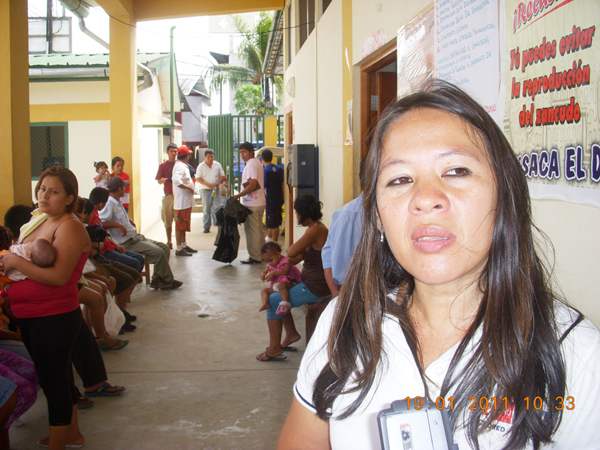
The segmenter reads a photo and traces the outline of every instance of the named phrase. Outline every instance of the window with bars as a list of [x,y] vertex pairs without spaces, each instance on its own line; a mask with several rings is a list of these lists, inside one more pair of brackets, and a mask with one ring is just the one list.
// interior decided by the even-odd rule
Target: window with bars
[[54,166],[68,167],[67,148],[67,123],[34,123],[30,124],[31,152],[31,173],[32,179],[37,180],[42,172],[48,168]]
[[299,44],[298,48],[301,48],[308,37],[313,30],[315,26],[315,0],[299,0],[298,5],[298,22]]

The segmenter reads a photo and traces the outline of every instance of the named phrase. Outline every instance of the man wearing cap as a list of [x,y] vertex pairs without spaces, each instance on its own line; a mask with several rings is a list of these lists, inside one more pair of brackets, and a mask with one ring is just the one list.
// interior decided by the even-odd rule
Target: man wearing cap
[[192,152],[187,146],[180,146],[177,151],[177,159],[174,164],[172,174],[176,231],[176,238],[177,248],[175,254],[178,256],[190,256],[198,251],[189,247],[186,242],[186,232],[191,232],[191,213],[194,202],[194,187],[190,172],[188,165],[189,159]]
[[201,188],[203,211],[203,221],[204,233],[209,233],[211,225],[216,223],[215,211],[222,202],[219,187],[226,179],[225,174],[219,162],[215,161],[214,151],[211,149],[204,150],[204,161],[198,165],[196,172],[196,180],[200,183]]
[[162,202],[162,219],[165,226],[167,238],[167,244],[172,250],[172,226],[174,218],[174,200],[172,183],[171,178],[171,172],[177,156],[177,145],[171,142],[167,147],[166,152],[168,156],[168,160],[160,164],[156,176],[157,183],[164,185],[164,196]]
[[244,142],[239,146],[240,156],[245,161],[245,165],[242,175],[242,191],[231,197],[235,200],[241,197],[241,203],[252,211],[244,224],[249,259],[241,261],[242,264],[260,264],[262,261],[261,252],[261,248],[264,243],[264,233],[262,219],[265,209],[266,202],[264,190],[264,169],[262,165],[254,155],[254,147],[252,143],[248,142]]
[[125,185],[122,179],[118,177],[113,177],[108,182],[109,198],[104,208],[98,213],[104,228],[108,229],[113,241],[127,249],[144,255],[149,263],[155,265],[150,286],[154,289],[171,290],[179,287],[184,283],[174,279],[169,263],[170,250],[167,244],[151,240],[138,233],[135,225],[128,215],[119,199],[124,195]]

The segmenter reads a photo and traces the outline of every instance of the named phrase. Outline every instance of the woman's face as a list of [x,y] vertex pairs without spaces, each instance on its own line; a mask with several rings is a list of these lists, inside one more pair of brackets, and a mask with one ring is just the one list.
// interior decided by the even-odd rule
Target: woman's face
[[52,216],[63,214],[66,210],[67,206],[71,204],[75,199],[73,195],[67,195],[62,183],[58,177],[52,176],[47,176],[42,179],[37,195],[38,205],[41,212],[47,213]]
[[124,164],[122,161],[117,161],[113,167],[113,172],[116,174],[114,175],[119,175],[123,172]]
[[301,216],[301,214],[296,211],[294,211],[295,213],[296,220],[298,224],[304,227],[306,227],[312,222],[311,219],[307,218],[306,217],[302,223],[300,222]]
[[384,227],[386,239],[396,259],[404,269],[414,276],[415,282],[430,285],[440,285],[465,282],[470,283],[477,280],[486,262],[493,236],[496,202],[496,187],[495,178],[482,140],[462,119],[445,112],[429,109],[410,111],[389,128],[384,141],[377,184],[377,199],[379,218]]

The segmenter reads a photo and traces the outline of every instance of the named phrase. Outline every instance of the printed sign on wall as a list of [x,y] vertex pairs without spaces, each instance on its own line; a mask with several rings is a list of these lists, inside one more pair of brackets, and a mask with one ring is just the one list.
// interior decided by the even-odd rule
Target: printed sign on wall
[[435,0],[435,55],[436,77],[450,81],[462,88],[474,97],[500,125],[502,120],[500,85],[499,17],[498,2],[487,0]]
[[558,199],[600,207],[600,126],[598,106],[600,99],[600,38],[596,29],[600,22],[600,2],[596,0],[534,0],[528,1],[506,0],[506,55],[505,132],[515,151],[529,180],[532,197]]

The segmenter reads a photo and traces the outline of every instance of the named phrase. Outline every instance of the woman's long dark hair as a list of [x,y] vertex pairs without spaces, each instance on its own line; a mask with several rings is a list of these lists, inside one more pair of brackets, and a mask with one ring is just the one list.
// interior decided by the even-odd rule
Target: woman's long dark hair
[[303,194],[296,199],[294,203],[294,210],[299,214],[298,224],[302,225],[306,219],[317,221],[322,218],[322,214],[321,210],[322,206],[322,202],[318,201],[313,195],[307,194]]
[[[453,428],[465,425],[467,438],[475,448],[479,449],[478,436],[505,412],[504,405],[482,417],[482,411],[469,411],[469,397],[507,398],[514,406],[512,424],[504,450],[523,449],[529,440],[535,447],[550,441],[562,418],[561,411],[553,408],[537,411],[526,406],[524,398],[552,399],[564,396],[566,377],[554,315],[555,296],[551,290],[548,273],[536,252],[528,188],[523,171],[503,133],[484,109],[460,89],[449,83],[437,80],[427,84],[421,91],[401,99],[386,111],[375,131],[361,178],[361,185],[364,192],[364,222],[363,235],[349,268],[341,290],[328,344],[329,361],[316,380],[313,400],[320,418],[329,420],[334,399],[341,394],[358,393],[357,399],[335,419],[344,419],[355,412],[373,386],[377,370],[383,369],[382,325],[384,314],[398,318],[409,345],[419,361],[419,343],[408,313],[415,280],[396,261],[386,241],[382,244],[377,226],[377,209],[376,188],[384,139],[390,127],[408,112],[416,109],[427,108],[450,113],[461,119],[480,136],[486,148],[497,186],[497,207],[492,241],[488,259],[479,280],[482,299],[475,318],[455,353],[441,390],[441,397],[453,391],[454,409],[450,414]],[[483,333],[466,365],[457,368],[468,344],[480,326]],[[393,302],[386,295],[398,287],[400,302]],[[347,386],[351,376],[357,381]]]

